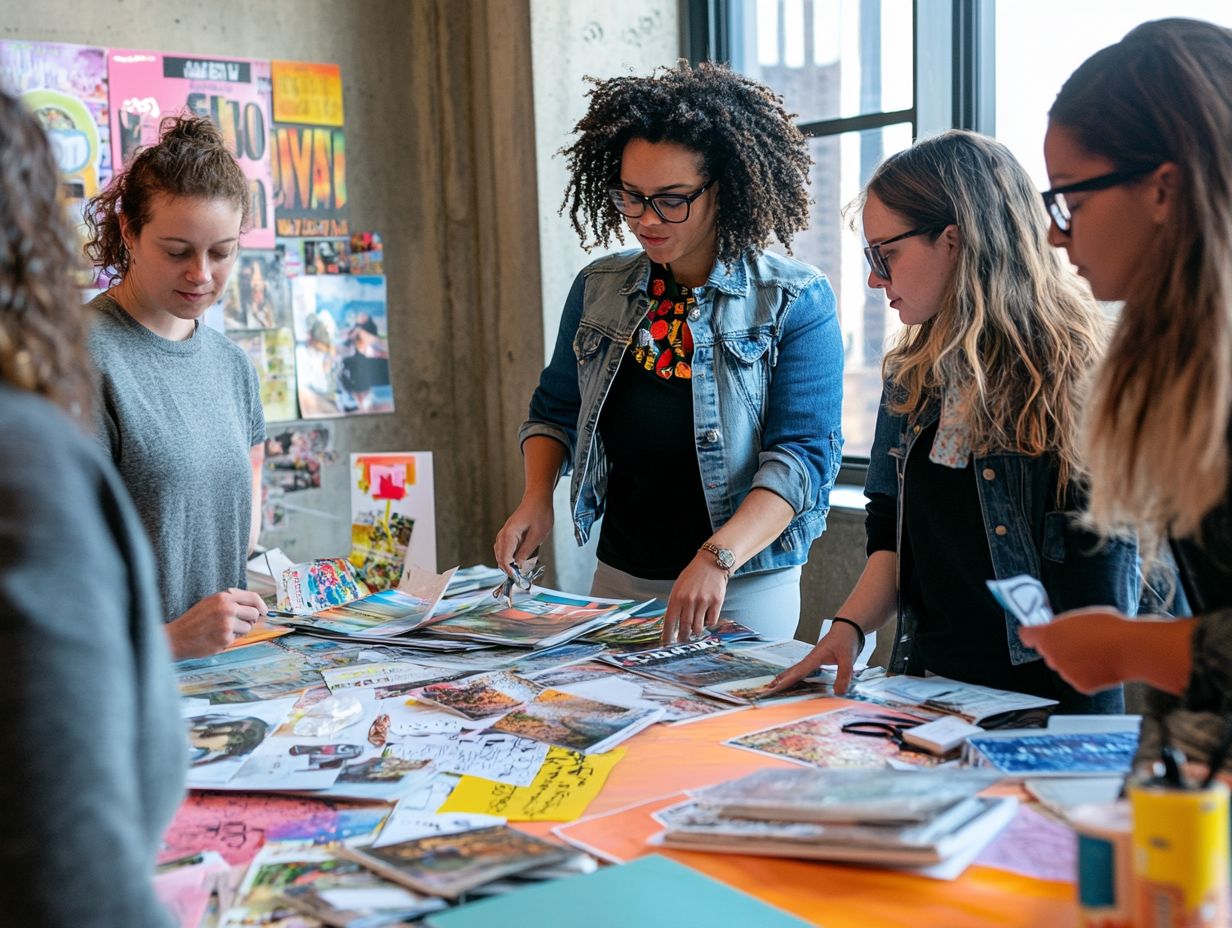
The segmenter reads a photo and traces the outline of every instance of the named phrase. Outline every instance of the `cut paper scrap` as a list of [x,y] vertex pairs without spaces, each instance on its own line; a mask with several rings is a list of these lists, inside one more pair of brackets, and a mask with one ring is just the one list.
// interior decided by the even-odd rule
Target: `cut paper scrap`
[[212,894],[217,891],[219,882],[226,881],[230,868],[220,854],[211,851],[201,854],[197,862],[169,869],[156,875],[153,882],[154,891],[158,900],[171,914],[176,924],[184,928],[197,928],[205,916]]
[[165,862],[207,851],[217,851],[231,866],[249,863],[266,840],[268,831],[289,823],[310,820],[322,814],[342,809],[355,810],[355,804],[338,804],[327,800],[242,794],[190,793],[179,809],[164,836],[157,860]]
[[1026,806],[1020,806],[1016,818],[972,861],[976,865],[991,867],[1035,879],[1074,883],[1076,871],[1076,841],[1072,829],[1052,817]]
[[601,754],[587,755],[555,747],[549,751],[539,772],[529,787],[518,787],[470,776],[463,777],[440,809],[441,813],[455,812],[478,813],[505,817],[509,821],[572,821],[582,815],[588,805],[599,793],[616,763],[624,756],[625,749],[621,748]]

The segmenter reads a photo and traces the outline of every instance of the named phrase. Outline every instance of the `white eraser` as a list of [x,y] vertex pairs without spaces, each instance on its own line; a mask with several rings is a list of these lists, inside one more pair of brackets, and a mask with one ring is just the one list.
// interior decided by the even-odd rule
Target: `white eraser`
[[969,737],[981,733],[985,730],[976,725],[970,724],[957,717],[950,716],[938,719],[903,731],[903,741],[937,754],[946,754],[958,747]]

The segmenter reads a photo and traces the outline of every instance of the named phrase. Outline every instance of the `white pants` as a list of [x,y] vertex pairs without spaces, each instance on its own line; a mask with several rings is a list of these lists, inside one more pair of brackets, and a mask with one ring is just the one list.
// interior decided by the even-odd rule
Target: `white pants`
[[[731,578],[720,615],[749,627],[768,639],[774,640],[793,638],[799,622],[801,567],[796,567]],[[614,568],[600,561],[594,574],[590,596],[642,600],[655,598],[667,601],[675,581],[642,579]]]

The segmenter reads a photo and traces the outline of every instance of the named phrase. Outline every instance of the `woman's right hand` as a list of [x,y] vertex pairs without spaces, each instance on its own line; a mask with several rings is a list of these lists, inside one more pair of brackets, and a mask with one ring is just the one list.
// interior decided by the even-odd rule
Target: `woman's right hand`
[[552,497],[548,495],[543,497],[525,497],[499,531],[494,544],[494,552],[497,566],[511,576],[510,562],[520,562],[530,557],[550,532],[553,524]]
[[266,606],[259,595],[251,591],[232,588],[201,599],[181,616],[166,625],[166,630],[174,660],[209,656],[223,650],[237,638],[249,632],[267,612]]
[[771,683],[771,691],[776,692],[788,688],[814,672],[822,665],[837,665],[836,679],[833,688],[835,695],[845,695],[851,680],[855,660],[859,653],[859,641],[855,629],[844,623],[835,622],[828,633],[820,639],[809,654],[799,662],[778,675]]

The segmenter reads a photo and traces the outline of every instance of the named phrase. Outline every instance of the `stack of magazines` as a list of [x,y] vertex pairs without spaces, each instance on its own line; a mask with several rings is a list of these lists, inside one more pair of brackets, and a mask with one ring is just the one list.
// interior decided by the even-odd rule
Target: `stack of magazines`
[[716,852],[805,858],[919,869],[939,867],[936,876],[951,877],[960,872],[1015,815],[1016,799],[976,795],[999,780],[995,772],[979,770],[937,771],[771,769],[697,791],[691,800],[655,814],[666,828],[654,841],[666,846]]

